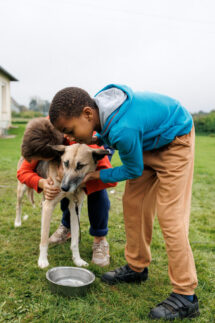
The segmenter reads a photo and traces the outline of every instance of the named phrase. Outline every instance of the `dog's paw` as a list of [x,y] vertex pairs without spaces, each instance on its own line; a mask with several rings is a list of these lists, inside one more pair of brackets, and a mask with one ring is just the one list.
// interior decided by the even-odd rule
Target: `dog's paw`
[[74,262],[76,266],[81,267],[87,267],[89,264],[85,261],[83,259],[79,258],[80,259],[73,259]]
[[23,220],[26,221],[27,220],[29,216],[26,214],[23,216]]
[[49,266],[49,263],[47,258],[39,258],[38,261],[38,265],[41,269],[45,268]]
[[14,226],[16,227],[20,227],[22,223],[20,222],[22,221],[16,221],[15,219]]

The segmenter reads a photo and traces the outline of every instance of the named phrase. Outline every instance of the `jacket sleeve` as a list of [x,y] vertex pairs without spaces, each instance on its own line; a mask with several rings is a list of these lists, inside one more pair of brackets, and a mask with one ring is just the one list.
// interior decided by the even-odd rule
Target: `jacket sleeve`
[[[85,190],[87,194],[88,195],[97,191],[99,191],[107,188],[114,187],[118,184],[116,182],[112,183],[104,183],[103,181],[99,180],[93,180],[86,183],[86,188]],[[107,169],[112,167],[110,162],[107,156],[104,157],[104,158],[99,161],[96,170],[98,170]],[[98,147],[96,148],[100,148],[102,147]]]
[[105,169],[100,171],[100,178],[104,183],[111,182],[116,182],[135,178],[141,176],[144,168],[143,159],[142,141],[138,130],[125,128],[119,131],[113,135],[110,134],[110,138],[112,146],[117,147],[115,148],[119,151],[119,155],[123,165],[115,168]]
[[30,163],[25,160],[24,160],[21,165],[17,172],[17,179],[22,183],[27,185],[28,187],[32,188],[37,192],[39,193],[43,190],[38,187],[39,180],[42,178],[35,172],[35,171],[38,161],[34,161],[30,162]]

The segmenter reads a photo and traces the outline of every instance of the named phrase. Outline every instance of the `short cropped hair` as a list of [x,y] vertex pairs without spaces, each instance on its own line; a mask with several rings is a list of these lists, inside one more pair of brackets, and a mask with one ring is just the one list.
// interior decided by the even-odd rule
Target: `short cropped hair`
[[58,131],[51,123],[49,119],[45,118],[35,118],[29,122],[24,133],[23,140],[21,147],[21,151],[22,155],[27,161],[31,161],[32,157],[41,158],[46,158],[59,159],[60,153],[52,148],[52,144],[53,145],[63,144],[64,140],[63,134]]
[[82,112],[84,107],[88,106],[92,108],[96,108],[97,107],[95,102],[86,91],[80,88],[76,87],[68,87],[59,91],[54,97],[51,103],[49,111],[49,115],[51,123],[53,124],[57,121],[59,117],[63,116],[64,117],[76,117],[80,116]]

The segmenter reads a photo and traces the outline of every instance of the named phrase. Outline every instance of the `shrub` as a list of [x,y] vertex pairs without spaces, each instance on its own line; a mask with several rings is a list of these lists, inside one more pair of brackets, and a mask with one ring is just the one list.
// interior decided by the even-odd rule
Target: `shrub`
[[42,113],[35,111],[29,110],[25,110],[27,111],[23,111],[19,113],[15,112],[12,112],[12,118],[25,118],[30,119],[38,117],[42,117],[43,115]]
[[194,116],[194,121],[196,132],[198,133],[215,134],[215,111],[211,111],[211,112],[205,115],[199,115]]

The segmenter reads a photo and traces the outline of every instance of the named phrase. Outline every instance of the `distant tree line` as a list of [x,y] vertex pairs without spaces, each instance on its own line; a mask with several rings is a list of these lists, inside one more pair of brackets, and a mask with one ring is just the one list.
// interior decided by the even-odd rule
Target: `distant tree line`
[[214,110],[209,113],[207,113],[200,111],[199,113],[195,114],[193,114],[193,116],[195,127],[196,133],[214,134],[215,136],[215,110]]
[[34,97],[32,98],[31,99],[29,105],[29,110],[36,112],[38,112],[43,115],[46,116],[48,115],[50,105],[49,101],[40,99],[39,97]]
[[[43,117],[44,115],[42,113],[34,111],[27,109],[27,110],[19,112],[16,112],[12,111],[12,118],[15,119],[30,119],[39,117]],[[17,123],[17,120],[16,121]]]
[[11,99],[11,103],[12,117],[16,119],[20,119],[18,118],[25,119],[30,119],[38,117],[47,116],[49,111],[50,104],[49,101],[45,100],[43,100],[40,98],[36,96],[35,96],[30,99],[29,105],[28,107],[21,105],[19,105],[12,97]]

